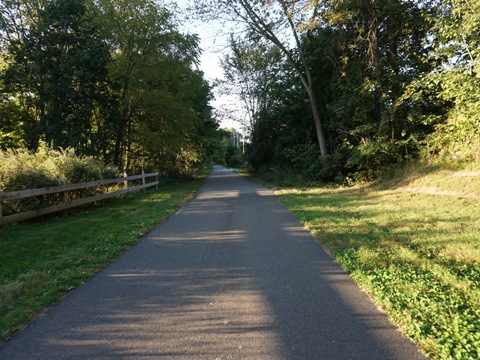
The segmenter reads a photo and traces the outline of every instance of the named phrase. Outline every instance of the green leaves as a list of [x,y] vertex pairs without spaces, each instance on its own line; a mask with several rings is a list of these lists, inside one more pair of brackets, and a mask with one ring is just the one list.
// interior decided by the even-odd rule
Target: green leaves
[[[284,189],[279,191],[282,202],[315,234],[317,238],[360,285],[403,331],[418,344],[431,359],[477,359],[480,354],[480,274],[478,226],[479,203],[476,199],[460,200],[460,196],[478,194],[480,179],[476,173],[439,171],[431,173],[419,173],[417,168],[416,173],[397,181],[393,188],[382,183],[382,189],[370,186],[344,188],[298,187]],[[422,189],[433,189],[437,188],[436,192],[422,193]],[[448,189],[455,189],[458,193],[449,195]]]
[[480,132],[478,117],[480,113],[480,57],[480,35],[478,31],[480,24],[480,2],[476,0],[467,2],[451,0],[438,4],[440,11],[434,22],[433,32],[431,36],[431,42],[437,46],[433,47],[428,59],[437,65],[432,73],[425,75],[420,83],[424,86],[430,82],[434,82],[437,88],[429,97],[434,101],[441,101],[445,103],[443,121],[437,124],[435,131],[428,138],[430,146],[430,155],[439,158],[443,161],[452,162],[465,161],[469,162],[478,160]]
[[93,125],[91,120],[98,103],[107,102],[105,89],[106,75],[106,65],[109,60],[109,53],[101,38],[98,30],[92,23],[92,15],[84,0],[59,0],[38,8],[34,14],[17,14],[22,20],[31,24],[11,39],[8,45],[10,54],[8,66],[4,75],[5,87],[16,100],[22,106],[26,122],[32,125],[28,128],[24,128],[27,137],[34,137],[28,143],[35,146],[41,138],[55,147],[75,146],[81,153],[93,154],[92,146],[98,145],[93,134]]
[[2,17],[0,33],[6,46],[3,53],[7,62],[2,79],[2,97],[0,103],[0,149],[23,144],[34,151],[42,139],[51,147],[74,147],[78,154],[94,156],[128,171],[144,167],[168,172],[163,157],[173,157],[190,149],[195,163],[204,161],[207,154],[200,150],[200,134],[211,119],[211,110],[208,103],[211,98],[210,88],[200,72],[193,70],[200,53],[198,36],[182,34],[171,12],[153,0],[102,0],[93,2],[89,0],[59,0],[46,2],[33,0],[10,0],[0,6]]
[[[345,253],[338,257],[339,262],[349,271],[358,282],[364,286],[380,301],[380,305],[385,309],[406,332],[408,336],[422,345],[432,358],[473,359],[478,358],[479,350],[476,346],[480,340],[478,329],[480,313],[468,295],[451,285],[445,283],[434,267],[430,270],[417,267],[410,263],[396,260],[399,255],[395,254],[385,256],[380,249],[374,254],[386,263],[385,267],[368,266],[356,257],[355,253],[362,250],[356,250]],[[436,339],[434,342],[428,339]]]
[[[113,62],[109,65],[112,80],[117,86],[121,121],[117,131],[117,154],[118,162],[123,156],[123,168],[128,169],[141,162],[147,167],[153,167],[159,171],[169,172],[178,165],[172,159],[185,157],[186,152],[192,164],[203,161],[203,156],[198,156],[200,144],[195,141],[196,133],[211,116],[211,112],[207,102],[211,99],[210,89],[203,79],[203,74],[192,70],[192,66],[197,63],[199,52],[197,35],[182,35],[168,10],[160,7],[150,0],[123,0],[115,2],[105,1],[100,2],[101,17],[99,23],[114,52]],[[178,167],[186,165],[179,160]]]

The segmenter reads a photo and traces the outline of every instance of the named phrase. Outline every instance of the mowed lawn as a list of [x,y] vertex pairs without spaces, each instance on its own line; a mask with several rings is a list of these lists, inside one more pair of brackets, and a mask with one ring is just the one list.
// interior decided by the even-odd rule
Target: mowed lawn
[[355,280],[408,336],[423,349],[424,353],[434,359],[480,359],[480,175],[473,172],[448,172],[444,171],[421,175],[379,187],[368,186],[353,188],[285,188],[277,191],[281,199],[314,234],[318,240],[337,261],[348,271]]
[[108,202],[106,206],[93,208],[87,211],[79,211],[67,217],[56,216],[23,223],[10,225],[0,228],[0,344],[45,308],[59,300],[64,295],[77,287],[135,243],[146,233],[159,223],[175,213],[183,204],[193,197],[206,176],[195,181],[177,184],[171,183],[162,185],[159,190],[152,190],[146,193],[136,193]]

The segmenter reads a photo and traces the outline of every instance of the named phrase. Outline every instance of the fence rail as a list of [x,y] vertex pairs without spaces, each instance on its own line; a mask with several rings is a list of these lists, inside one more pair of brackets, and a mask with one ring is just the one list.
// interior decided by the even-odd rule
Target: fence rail
[[[145,191],[148,188],[154,186],[158,187],[158,172],[147,174],[143,173],[139,175],[127,176],[119,178],[94,181],[89,182],[48,187],[42,188],[8,192],[0,192],[0,226],[10,223],[17,222],[52,213],[103,200],[132,192],[141,190]],[[7,201],[12,201],[45,195],[54,194],[56,193],[63,193],[65,194],[63,203],[47,207],[6,216],[3,216],[2,202]],[[104,185],[110,185],[117,183],[124,183],[124,189],[108,193],[104,193],[76,200],[69,200],[67,194],[70,191],[85,189],[85,188],[98,187],[102,189]],[[142,180],[142,185],[138,185],[131,187],[128,186],[128,181]],[[149,178],[154,178],[155,180],[151,182],[145,182]]]

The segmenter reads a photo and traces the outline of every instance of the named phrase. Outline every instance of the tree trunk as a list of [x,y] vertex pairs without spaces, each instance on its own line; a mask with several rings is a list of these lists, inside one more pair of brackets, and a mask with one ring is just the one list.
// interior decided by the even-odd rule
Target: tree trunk
[[[293,35],[303,69],[302,71],[292,53],[288,48],[286,43],[282,42],[277,36],[272,29],[274,28],[273,23],[267,23],[262,16],[257,13],[249,0],[239,0],[238,2],[245,11],[245,16],[240,15],[237,10],[233,7],[233,12],[249,25],[251,29],[278,47],[282,53],[286,56],[287,60],[298,75],[308,95],[316,129],[318,143],[322,157],[328,156],[328,152],[323,131],[320,112],[317,97],[313,87],[313,79],[310,68],[303,49],[302,41],[298,33],[298,28],[294,23],[291,17],[291,13],[286,2],[283,1],[279,2]],[[231,0],[225,3],[229,4]]]
[[321,121],[319,106],[316,96],[315,92],[311,89],[307,89],[314,121],[316,130],[317,138],[320,150],[321,156],[324,157],[328,155],[328,152],[324,135],[323,128]]
[[126,128],[125,139],[124,159],[124,164],[123,168],[126,172],[130,170],[130,159],[131,143],[130,139],[131,135],[131,125],[127,124]]

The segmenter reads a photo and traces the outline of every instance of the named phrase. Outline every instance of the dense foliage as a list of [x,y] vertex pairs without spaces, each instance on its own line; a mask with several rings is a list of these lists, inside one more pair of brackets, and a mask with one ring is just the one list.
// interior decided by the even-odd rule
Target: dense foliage
[[[413,158],[425,161],[479,161],[480,132],[479,33],[480,1],[346,0],[312,1],[221,1],[222,5],[216,9],[206,0],[202,9],[218,16],[220,11],[239,24],[246,24],[247,31],[232,37],[230,51],[223,63],[230,85],[234,83],[249,112],[248,130],[250,139],[247,158],[254,172],[291,173],[309,180],[370,179]],[[318,151],[318,134],[311,91],[317,103],[328,151],[326,156]],[[303,80],[311,75],[310,89]]]
[[217,122],[212,118],[210,105],[211,90],[202,73],[195,69],[200,51],[197,36],[181,34],[173,13],[153,0],[91,0],[6,0],[0,6],[0,36],[1,40],[0,83],[0,149],[24,148],[35,152],[42,141],[53,149],[73,147],[77,154],[92,156],[106,163],[110,163],[127,172],[136,172],[141,167],[157,170],[182,177],[190,177],[198,164],[205,162],[216,139]]
[[[35,153],[22,149],[0,151],[0,192],[17,191],[69,184],[79,183],[98,180],[115,178],[120,176],[118,169],[112,166],[107,166],[90,156],[78,156],[72,148],[64,150],[54,150],[41,143]],[[36,209],[50,205],[54,205],[66,201],[62,194],[58,193],[14,201],[3,202],[3,215],[8,215],[18,212]],[[70,200],[96,195],[97,188],[70,191],[68,196]]]

